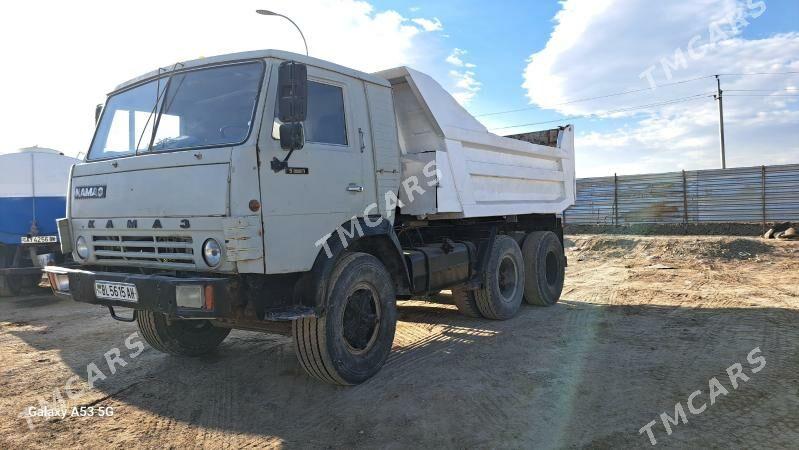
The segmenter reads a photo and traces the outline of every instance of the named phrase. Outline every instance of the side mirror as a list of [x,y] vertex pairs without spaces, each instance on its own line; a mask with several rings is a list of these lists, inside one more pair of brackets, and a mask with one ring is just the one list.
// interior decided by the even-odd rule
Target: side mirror
[[102,113],[104,104],[97,104],[95,110],[95,124],[97,124],[98,123]]
[[278,118],[283,124],[305,121],[307,112],[307,67],[303,64],[292,61],[284,61],[279,65],[278,82]]
[[302,122],[293,122],[289,123],[280,124],[280,144],[282,149],[292,151],[301,149],[304,145],[304,128]]

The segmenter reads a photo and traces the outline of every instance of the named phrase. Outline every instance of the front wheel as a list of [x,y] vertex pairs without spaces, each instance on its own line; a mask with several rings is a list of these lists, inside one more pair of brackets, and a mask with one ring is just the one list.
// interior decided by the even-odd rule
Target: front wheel
[[190,356],[199,356],[213,351],[227,336],[232,331],[228,328],[215,327],[207,320],[169,320],[166,315],[139,309],[136,313],[136,321],[143,338],[152,347],[161,352],[175,355]]
[[305,371],[310,375],[325,382],[342,385],[352,385],[361,383],[377,373],[385,362],[390,352],[396,328],[396,297],[392,279],[383,264],[376,257],[363,253],[347,253],[338,261],[330,277],[327,304],[321,317],[302,318],[294,321],[292,330],[297,356]]

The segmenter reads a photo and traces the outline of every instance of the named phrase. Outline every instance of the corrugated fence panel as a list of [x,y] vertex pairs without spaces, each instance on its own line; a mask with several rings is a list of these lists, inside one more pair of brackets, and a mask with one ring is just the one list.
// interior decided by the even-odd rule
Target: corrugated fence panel
[[767,222],[780,222],[784,221],[799,222],[799,165],[785,165],[783,166],[774,166],[766,167],[766,218]]
[[609,178],[588,178],[577,180],[576,204],[566,211],[566,221],[573,223],[613,224],[614,204],[614,183],[613,176]]
[[799,221],[799,165],[772,166],[693,171],[581,179],[577,181],[577,203],[565,212],[565,223],[581,224],[694,223],[721,222],[736,223],[754,223],[784,221]]
[[696,205],[694,222],[728,222],[745,223],[762,221],[762,182],[761,167],[725,169],[697,171],[694,192]]
[[654,174],[618,177],[618,197],[617,204],[619,220],[619,224],[652,223],[681,223],[684,219],[683,177],[681,173],[674,173]]

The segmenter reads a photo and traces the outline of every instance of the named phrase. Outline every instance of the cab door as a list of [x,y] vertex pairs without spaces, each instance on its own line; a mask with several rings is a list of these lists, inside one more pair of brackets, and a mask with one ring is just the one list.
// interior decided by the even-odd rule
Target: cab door
[[362,81],[354,78],[313,66],[308,66],[308,111],[305,123],[305,144],[302,149],[294,151],[288,160],[288,170],[273,172],[270,162],[274,159],[283,160],[289,155],[279,145],[279,122],[275,119],[276,89],[278,63],[273,65],[263,122],[259,139],[259,169],[263,219],[266,273],[287,273],[309,270],[322,247],[325,237],[354,216],[360,217],[368,204],[374,201],[374,182],[369,183],[364,175],[373,173],[371,158],[367,148],[368,118]]

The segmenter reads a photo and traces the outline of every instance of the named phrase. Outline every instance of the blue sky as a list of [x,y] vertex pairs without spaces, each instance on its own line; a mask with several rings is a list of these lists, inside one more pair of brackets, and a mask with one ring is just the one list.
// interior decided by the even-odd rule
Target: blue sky
[[[443,24],[447,45],[467,50],[467,59],[476,65],[474,69],[482,84],[479,94],[467,107],[474,114],[529,107],[529,102],[522,87],[522,74],[527,64],[526,59],[535,51],[543,48],[554,26],[552,19],[560,8],[557,1],[540,0],[535,2],[516,0],[497,2],[493,7],[485,2],[469,0],[430,2],[381,0],[374,2],[377,7],[387,9],[396,9],[404,14],[438,18]],[[532,122],[549,119],[557,116],[543,111],[532,111],[528,113],[513,115],[514,119],[528,120]]]
[[[489,128],[589,115],[589,119],[576,120],[576,165],[578,177],[718,167],[718,111],[710,94],[715,88],[712,78],[669,87],[661,84],[717,73],[799,72],[799,0],[553,0],[484,2],[460,0],[430,2],[375,0],[243,0],[221,4],[215,0],[140,0],[137,8],[102,0],[86,0],[77,4],[55,0],[9,3],[0,19],[0,41],[16,43],[6,47],[4,57],[20,70],[2,71],[0,81],[6,87],[0,121],[9,125],[0,136],[0,152],[36,144],[55,148],[73,155],[86,151],[93,132],[93,109],[118,83],[159,67],[198,57],[264,48],[303,52],[302,41],[287,20],[256,15],[253,10],[265,7],[288,15],[302,28],[309,42],[310,55],[369,72],[406,64],[431,74]],[[799,163],[799,73],[786,76],[723,76],[729,166]],[[563,105],[568,100],[650,87],[643,74],[648,70],[658,87],[644,92]],[[690,97],[686,102],[612,113],[615,109]],[[565,121],[495,131],[502,134],[551,128]],[[731,30],[729,20],[741,12],[747,21]],[[480,114],[530,107],[517,113],[486,116]],[[136,23],[136,33],[119,32]],[[723,36],[711,29],[720,25]]]
[[[474,78],[480,83],[479,90],[465,106],[490,128],[511,125],[540,122],[565,117],[557,111],[537,108],[514,113],[486,116],[480,114],[531,107],[531,100],[522,84],[529,57],[547,46],[557,22],[554,18],[563,7],[562,3],[554,1],[507,1],[493,7],[477,1],[455,1],[422,3],[411,1],[375,1],[375,7],[383,9],[394,9],[409,16],[434,17],[442,22],[443,46],[465,50],[464,60],[474,64]],[[578,175],[605,175],[613,173],[708,168],[717,166],[718,140],[715,127],[703,127],[696,145],[686,149],[692,157],[682,158],[677,153],[664,160],[656,158],[645,164],[635,164],[635,158],[652,156],[656,149],[647,154],[646,141],[623,153],[624,165],[605,164],[600,167],[590,162],[613,159],[613,155],[603,155],[603,149],[594,143],[588,154],[579,137],[597,133],[612,136],[619,129],[637,129],[639,121],[650,118],[652,111],[644,110],[632,115],[577,120],[578,140]],[[643,50],[650,51],[662,40],[663,56],[668,58],[676,47],[685,47],[694,33],[713,21],[712,15],[732,5],[748,10],[758,3],[715,1],[698,1],[692,13],[694,23],[682,30],[683,23],[668,24],[669,8],[690,2],[665,2],[660,14],[641,16],[619,14],[608,26],[618,25],[620,30],[642,31],[627,26],[623,21],[636,20],[666,23],[654,25],[665,35],[638,36],[634,33],[613,35],[612,30],[602,37],[604,47],[622,47],[631,58],[646,58],[644,51],[636,52],[635,41],[642,39],[654,43]],[[771,0],[764,3],[764,12],[747,23],[733,39],[752,42],[766,40],[776,35],[799,32],[799,3],[795,0]],[[607,74],[598,74],[596,80],[590,68],[580,76],[570,78],[563,88],[567,100],[647,87],[647,81],[639,77],[640,71],[617,73],[613,83],[604,82]],[[777,134],[789,134],[773,141],[780,154],[778,158],[764,158],[759,150],[733,140],[728,150],[729,165],[742,165],[799,162],[799,147],[783,145],[787,141],[799,142],[799,123],[790,120]],[[690,89],[662,87],[655,91],[617,97],[596,105],[598,111],[665,101],[715,89],[714,79],[689,84]],[[738,71],[738,66],[714,60],[711,54],[682,73],[674,72],[672,81],[719,72]],[[752,86],[745,80],[723,79],[725,85],[744,81],[746,88],[790,87],[799,84],[799,74],[770,79],[762,85]],[[671,113],[678,114],[680,108],[696,112],[699,105],[709,113],[714,113],[716,103],[710,97],[673,106]],[[730,114],[743,103],[760,102],[762,97],[727,99]],[[495,130],[499,134],[547,128],[548,123],[526,127]],[[738,136],[747,129],[745,121],[729,132]],[[685,133],[685,142],[697,139],[695,133]],[[788,70],[792,68],[772,65],[770,70]],[[740,58],[758,59],[749,52]],[[622,0],[617,9],[629,9]],[[659,53],[650,58],[657,66]],[[583,112],[593,113],[589,102]],[[594,83],[606,85],[607,89],[595,88]],[[610,52],[609,57],[626,57]],[[434,73],[437,68],[421,67]],[[791,61],[796,64],[799,53]],[[755,115],[763,111],[751,111]]]
[[[523,72],[529,55],[544,46],[553,28],[552,19],[559,9],[558,1],[501,1],[493,8],[487,2],[467,1],[425,2],[422,7],[416,1],[376,1],[376,6],[387,8],[400,8],[409,15],[414,14],[436,17],[442,21],[449,46],[464,49],[468,52],[466,58],[477,66],[474,70],[482,82],[480,93],[467,108],[474,114],[527,107],[528,103],[521,85]],[[538,120],[546,116],[533,112],[523,117]]]

